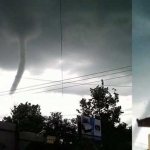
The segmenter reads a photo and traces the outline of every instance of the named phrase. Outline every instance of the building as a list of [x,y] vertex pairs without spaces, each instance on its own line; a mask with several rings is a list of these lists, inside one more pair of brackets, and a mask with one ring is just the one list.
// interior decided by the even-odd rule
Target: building
[[[150,117],[142,119],[139,120],[138,118],[137,121],[138,127],[150,127]],[[148,136],[148,150],[150,150],[150,133]]]
[[48,138],[43,136],[43,134],[39,134],[30,132],[18,132],[16,129],[16,125],[12,123],[1,122],[0,120],[0,149],[3,150],[31,150],[35,149],[38,150],[42,150],[47,147],[51,144],[53,143],[52,139],[56,140],[55,139],[53,136],[51,139],[50,135]]
[[139,120],[138,118],[137,121],[138,127],[150,127],[150,117],[142,119]]

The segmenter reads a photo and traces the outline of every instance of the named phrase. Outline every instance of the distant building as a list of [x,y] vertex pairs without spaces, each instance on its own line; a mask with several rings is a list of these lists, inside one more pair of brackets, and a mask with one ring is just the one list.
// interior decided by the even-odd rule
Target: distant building
[[[138,118],[137,121],[138,127],[150,127],[150,117],[142,119],[139,120]],[[148,136],[148,150],[150,150],[150,133]]]
[[142,119],[139,120],[138,118],[137,121],[138,127],[150,127],[150,117]]
[[14,124],[8,123],[0,122],[0,149],[3,150],[17,150],[16,147],[17,147],[16,136],[15,137],[16,126]]
[[[16,129],[16,125],[12,123],[1,122],[0,120],[0,150],[31,150],[35,149],[38,150],[43,150],[44,146],[46,147],[50,144],[52,144],[52,138],[50,143],[48,139],[47,141],[47,137],[44,137],[43,134],[39,134],[30,132],[18,132]],[[50,140],[50,135],[49,138]]]

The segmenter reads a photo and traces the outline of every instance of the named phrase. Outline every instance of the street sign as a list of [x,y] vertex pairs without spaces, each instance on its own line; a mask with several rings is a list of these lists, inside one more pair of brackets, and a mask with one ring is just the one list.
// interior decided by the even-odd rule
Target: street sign
[[81,118],[79,115],[78,118],[78,131],[80,135],[84,138],[86,138],[100,141],[101,139],[101,121],[97,119],[82,115]]
[[56,139],[56,137],[54,136],[48,136],[47,139],[47,143],[51,144],[55,144],[54,143]]

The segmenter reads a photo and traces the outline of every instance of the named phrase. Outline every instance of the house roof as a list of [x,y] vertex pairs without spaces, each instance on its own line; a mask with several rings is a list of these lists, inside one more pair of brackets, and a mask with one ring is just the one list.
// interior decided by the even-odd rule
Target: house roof
[[150,117],[142,119],[137,119],[137,121],[138,127],[150,127]]

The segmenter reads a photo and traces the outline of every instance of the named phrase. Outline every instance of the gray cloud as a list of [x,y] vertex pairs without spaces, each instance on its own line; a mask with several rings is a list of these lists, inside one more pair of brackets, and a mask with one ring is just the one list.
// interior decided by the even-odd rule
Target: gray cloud
[[133,82],[133,102],[135,103],[139,103],[143,101],[147,101],[148,100],[150,95],[147,93],[150,93],[146,90],[149,89],[149,83],[147,82],[149,79],[149,69],[148,71],[149,65],[149,59],[150,55],[149,48],[150,44],[149,43],[150,31],[149,33],[150,28],[149,23],[150,25],[150,20],[148,16],[149,16],[150,12],[149,7],[150,3],[149,1],[145,1],[141,3],[139,0],[133,3],[133,46],[133,70],[133,77],[134,75]]
[[[63,56],[66,61],[74,61],[74,65],[77,61],[85,60],[89,61],[93,63],[93,71],[94,69],[94,64],[96,70],[99,65],[100,68],[104,66],[111,67],[110,62],[114,62],[114,66],[120,66],[120,61],[124,64],[131,64],[131,1],[121,1],[115,0],[110,2],[109,0],[105,1],[98,1],[92,2],[88,0],[74,1],[62,0],[62,14],[63,36]],[[3,27],[1,24],[1,31],[7,31],[11,36],[23,34],[26,36],[30,36],[39,30],[41,30],[41,34],[37,38],[32,40],[28,42],[27,56],[27,69],[32,67],[37,66],[36,68],[44,70],[47,67],[52,67],[56,62],[56,58],[60,59],[60,38],[59,15],[59,1],[54,0],[50,1],[45,0],[43,1],[38,1],[35,3],[32,1],[16,1],[13,5],[11,1],[1,1],[1,14],[4,14],[0,17],[3,24]],[[9,69],[15,69],[17,62],[17,43],[7,44],[1,40],[1,48],[0,46],[1,57],[5,56],[5,61],[3,57],[0,64],[2,68]],[[65,69],[69,68],[71,66],[66,64]],[[9,43],[9,38],[4,39]],[[8,62],[11,60],[11,63]]]
[[[92,73],[118,67],[131,65],[131,24],[132,20],[131,13],[131,0],[106,0],[102,1],[98,0],[91,2],[91,0],[79,0],[81,1],[73,0],[62,0],[62,16],[63,38],[63,47],[64,71],[68,70],[72,73],[78,73],[79,75]],[[0,2],[0,68],[11,70],[16,70],[18,65],[18,43],[13,39],[18,36],[23,35],[29,38],[26,46],[27,54],[26,68],[35,74],[43,72],[45,68],[51,68],[60,69],[61,67],[58,61],[60,58],[60,39],[59,0],[45,0],[41,1],[39,0],[35,2],[31,0],[23,1],[17,1],[12,4],[11,0],[5,1],[4,0]]]
[[[132,95],[132,89],[131,84],[132,80],[131,76],[130,76],[123,78],[119,78],[108,80],[106,79],[114,78],[118,76],[123,76],[128,74],[132,72],[130,70],[130,72],[122,74],[120,74],[120,73],[116,75],[108,76],[93,78],[94,76],[85,77],[83,78],[79,78],[71,80],[64,81],[63,88],[63,94],[74,94],[83,96],[84,95],[90,95],[90,88],[94,88],[99,85],[100,87],[101,85],[101,79],[103,79],[105,84],[105,87],[108,87],[110,92],[114,92],[113,91],[112,89],[114,88],[116,89],[118,94],[122,96],[125,96]],[[61,87],[62,89],[62,85],[61,83],[57,83],[57,86],[54,86],[50,87],[44,86],[44,88],[37,89],[40,91],[47,92],[62,92]],[[91,78],[93,79],[88,80],[87,78]],[[85,79],[87,80],[84,80]]]
[[[150,33],[150,21],[149,16],[150,12],[149,8],[150,4],[150,1],[146,0],[147,1],[133,0],[133,50],[132,48],[133,54],[132,60],[133,68],[133,114],[135,118],[144,118],[148,116],[149,114],[149,104],[150,106],[149,100],[150,96],[149,91],[149,76],[150,76],[148,68],[149,68],[149,63],[150,53],[149,49],[150,45],[149,43]],[[133,129],[133,140],[135,141],[137,138],[139,134],[140,130],[140,128],[138,128],[136,123]],[[148,105],[143,109],[144,104]],[[140,106],[139,108],[136,106]]]

